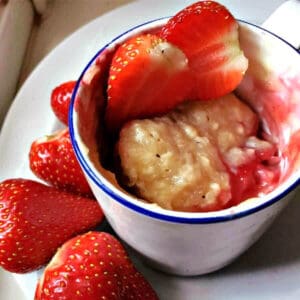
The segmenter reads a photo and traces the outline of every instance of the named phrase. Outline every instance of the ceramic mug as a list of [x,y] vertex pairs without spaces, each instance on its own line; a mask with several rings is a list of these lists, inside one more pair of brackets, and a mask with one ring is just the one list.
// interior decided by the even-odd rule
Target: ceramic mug
[[[105,60],[119,44],[140,32],[152,30],[164,24],[168,18],[163,18],[139,25],[121,34],[97,53],[83,71],[74,90],[69,119],[71,138],[77,157],[91,187],[104,212],[109,223],[121,239],[134,249],[146,261],[153,267],[169,273],[187,276],[204,274],[220,269],[234,260],[261,236],[294,195],[300,179],[300,54],[291,43],[300,43],[300,37],[292,36],[293,41],[287,41],[260,27],[240,20],[240,38],[241,46],[249,60],[249,67],[242,82],[236,91],[259,115],[265,131],[276,140],[284,161],[288,163],[285,175],[276,189],[264,196],[247,200],[236,206],[219,211],[203,213],[191,213],[166,210],[152,204],[141,201],[124,191],[118,184],[113,173],[105,169],[99,161],[98,145],[106,142],[101,139],[101,120],[99,116],[104,108],[104,101],[100,83],[106,79]],[[282,14],[300,7],[299,2],[294,0],[286,2],[265,24],[269,29],[281,19]]]

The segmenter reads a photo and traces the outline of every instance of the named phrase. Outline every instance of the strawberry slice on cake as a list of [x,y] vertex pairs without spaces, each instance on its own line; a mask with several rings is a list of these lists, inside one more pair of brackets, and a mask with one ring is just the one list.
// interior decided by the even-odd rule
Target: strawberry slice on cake
[[225,6],[213,1],[199,1],[187,7],[171,18],[165,26],[161,29],[160,36],[172,44],[177,46],[184,52],[188,59],[194,82],[194,88],[191,97],[195,99],[208,100],[217,98],[233,91],[241,81],[248,67],[248,61],[240,47],[239,40],[238,23]]
[[172,18],[156,34],[142,34],[129,39],[119,46],[114,54],[109,74],[107,93],[108,97],[105,121],[109,132],[117,132],[128,120],[155,116],[166,113],[185,100],[208,100],[223,96],[233,91],[241,81],[248,66],[248,62],[239,46],[238,29],[238,23],[226,8],[220,4],[212,1],[200,1],[184,9]]
[[110,69],[107,92],[108,96],[108,100],[106,112],[106,123],[108,130],[113,132],[118,130],[127,121],[133,119],[147,117],[167,112],[185,99],[191,90],[189,76],[188,62],[183,52],[178,48],[155,35],[149,34],[145,34],[131,39],[127,41],[119,47],[114,55]]

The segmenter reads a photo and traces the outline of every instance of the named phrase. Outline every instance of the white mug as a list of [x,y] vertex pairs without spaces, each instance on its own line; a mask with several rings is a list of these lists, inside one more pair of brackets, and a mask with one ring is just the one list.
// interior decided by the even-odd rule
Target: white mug
[[[98,161],[91,154],[96,146],[95,133],[98,113],[91,97],[96,86],[93,79],[101,75],[101,69],[97,64],[97,54],[83,71],[73,95],[74,100],[70,113],[70,132],[76,154],[91,187],[105,214],[108,221],[119,237],[135,250],[151,266],[168,273],[186,276],[205,274],[226,266],[257,241],[293,196],[300,179],[300,151],[290,150],[291,141],[300,129],[300,55],[295,47],[300,46],[300,37],[295,28],[300,28],[300,21],[296,14],[293,21],[291,17],[297,10],[299,15],[300,3],[296,0],[291,0],[283,4],[262,26],[271,31],[278,29],[277,24],[288,24],[286,20],[298,23],[298,26],[284,27],[284,32],[280,32],[282,39],[264,29],[240,20],[240,36],[241,46],[249,60],[249,69],[236,92],[249,103],[263,119],[265,130],[274,136],[282,152],[292,151],[295,161],[290,173],[275,190],[261,198],[249,199],[236,206],[220,211],[204,213],[193,213],[169,211],[141,201],[123,192],[100,165]],[[167,19],[164,18],[142,24],[120,35],[97,53],[109,50],[142,30],[154,28],[165,23]],[[270,103],[283,109],[293,108],[286,116],[286,120],[279,124],[276,111],[270,108]],[[85,111],[89,110],[89,120],[96,122],[88,125],[84,120]],[[262,78],[257,70],[263,70],[268,74],[267,78]],[[282,17],[287,18],[284,22],[280,21]]]

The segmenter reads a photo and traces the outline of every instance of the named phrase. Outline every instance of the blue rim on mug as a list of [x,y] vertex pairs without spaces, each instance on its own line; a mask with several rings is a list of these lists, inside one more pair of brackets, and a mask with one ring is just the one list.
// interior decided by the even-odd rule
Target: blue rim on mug
[[[73,119],[74,104],[79,85],[85,73],[101,53],[116,41],[133,31],[147,25],[156,23],[156,22],[169,19],[171,17],[164,17],[152,20],[151,20],[131,28],[113,39],[96,53],[86,66],[80,75],[73,91],[69,112],[69,127],[72,144],[77,158],[81,166],[95,185],[117,202],[134,211],[143,215],[163,221],[186,224],[204,224],[224,222],[248,216],[265,208],[277,202],[288,194],[298,186],[300,182],[300,177],[296,178],[285,190],[274,197],[264,202],[259,204],[252,208],[245,209],[240,212],[233,212],[229,214],[220,216],[204,216],[208,213],[196,213],[179,212],[181,216],[175,215],[171,215],[163,212],[163,208],[160,212],[144,208],[136,204],[125,199],[116,193],[110,188],[104,184],[98,176],[92,169],[82,153],[75,137],[75,133]],[[299,50],[277,35],[259,26],[243,20],[237,20],[240,22],[252,26],[265,32],[280,40],[295,51],[300,55]]]

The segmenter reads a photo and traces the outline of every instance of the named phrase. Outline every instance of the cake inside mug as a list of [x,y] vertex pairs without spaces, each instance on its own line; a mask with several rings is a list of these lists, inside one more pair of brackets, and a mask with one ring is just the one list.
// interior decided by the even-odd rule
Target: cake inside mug
[[156,204],[165,209],[190,212],[204,212],[221,210],[237,205],[250,198],[260,197],[271,192],[290,175],[292,171],[299,167],[299,127],[297,120],[300,110],[296,92],[300,87],[299,73],[284,69],[275,72],[266,61],[269,49],[281,42],[272,37],[261,45],[259,41],[264,38],[258,29],[252,31],[245,25],[241,26],[224,6],[214,1],[200,1],[182,10],[162,26],[138,33],[102,51],[81,79],[75,105],[79,118],[79,129],[81,137],[88,148],[90,157],[102,175],[108,179],[119,189],[143,201]]
[[121,182],[126,186],[134,189],[136,194],[145,199],[158,204],[163,208],[184,211],[208,211],[222,209],[239,203],[248,198],[257,196],[261,192],[269,192],[278,183],[280,171],[276,145],[259,137],[258,117],[251,109],[233,94],[229,94],[220,98],[209,101],[193,101],[185,102],[164,116],[148,119],[130,121],[122,128],[116,149],[120,160],[122,178]]

